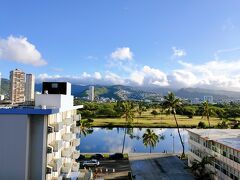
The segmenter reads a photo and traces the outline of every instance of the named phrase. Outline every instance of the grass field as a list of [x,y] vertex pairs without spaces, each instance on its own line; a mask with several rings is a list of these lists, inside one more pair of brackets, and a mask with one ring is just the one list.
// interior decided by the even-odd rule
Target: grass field
[[[150,110],[149,112],[144,112],[140,118],[136,113],[134,120],[132,124],[133,127],[160,127],[165,128],[163,127],[175,128],[176,126],[173,116],[174,115],[170,115],[166,116],[165,114],[161,115],[157,115],[155,118],[152,114],[151,116]],[[126,126],[126,123],[124,118],[94,118],[93,126],[96,127],[122,127]],[[177,115],[177,119],[180,127],[185,127],[187,128],[196,127],[200,121],[201,121],[205,122],[208,127],[208,122],[206,118],[201,119],[203,118],[200,116],[195,116],[192,118],[188,118],[187,116]],[[220,119],[218,118],[211,117],[210,120],[211,127],[213,127],[217,125],[220,121]]]

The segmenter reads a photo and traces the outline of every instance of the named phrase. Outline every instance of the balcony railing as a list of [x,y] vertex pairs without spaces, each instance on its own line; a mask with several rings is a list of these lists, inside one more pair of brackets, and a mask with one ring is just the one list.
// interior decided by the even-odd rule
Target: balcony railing
[[66,133],[62,135],[62,139],[65,141],[70,142],[73,138],[73,134],[71,133]]
[[73,139],[71,142],[73,147],[74,145],[75,147],[80,145],[80,139]]
[[63,145],[63,141],[61,140],[56,140],[52,142],[51,145],[53,147],[53,151],[56,152],[57,152],[61,149]]
[[79,163],[74,162],[72,165],[72,171],[74,172],[78,172],[79,170]]
[[69,148],[64,148],[61,153],[62,157],[71,157],[72,153],[73,153],[73,149],[71,147]]
[[71,132],[74,133],[75,133],[75,134],[80,132],[80,127],[73,125],[71,127]]
[[63,124],[65,125],[69,125],[73,124],[73,118],[66,118],[64,119],[63,120]]
[[76,121],[80,121],[81,119],[81,114],[78,114],[73,116],[75,122]]
[[72,158],[74,159],[78,159],[80,155],[80,152],[76,151],[75,150],[72,154]]
[[64,163],[61,169],[62,174],[63,173],[67,173],[66,174],[70,172],[72,165],[72,163]]
[[54,127],[54,132],[59,132],[63,127],[63,123],[61,122],[57,122],[51,125],[52,126]]
[[53,159],[49,164],[52,168],[53,172],[57,172],[60,168],[62,165],[62,160],[60,159]]

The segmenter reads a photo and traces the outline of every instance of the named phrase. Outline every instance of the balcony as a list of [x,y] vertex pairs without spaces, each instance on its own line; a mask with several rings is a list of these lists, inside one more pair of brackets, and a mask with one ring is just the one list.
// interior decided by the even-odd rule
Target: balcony
[[81,119],[81,114],[78,114],[73,116],[75,122],[76,121],[80,121]]
[[48,134],[52,133],[54,128],[53,126],[48,126]]
[[53,148],[53,152],[57,152],[61,149],[63,145],[63,141],[61,140],[56,140],[52,142],[51,145]]
[[64,173],[68,174],[69,173],[71,169],[72,163],[64,163],[61,169],[61,172]]
[[74,162],[72,165],[72,172],[78,172],[79,170],[79,163]]
[[55,172],[57,172],[60,168],[62,165],[62,160],[60,159],[54,159],[48,164],[52,167],[52,171]]
[[66,118],[64,119],[63,120],[63,124],[65,125],[69,125],[73,124],[73,118]]
[[53,152],[53,147],[52,146],[48,146],[47,148],[47,152],[48,154]]
[[71,133],[66,133],[62,135],[62,139],[65,141],[70,142],[73,138],[73,134]]
[[53,124],[50,126],[54,127],[54,132],[59,132],[63,127],[63,123],[62,122],[58,122]]
[[75,147],[80,145],[80,139],[73,139],[71,142],[72,146],[76,146]]
[[74,151],[72,154],[72,158],[74,159],[78,159],[80,155],[80,152],[78,151]]
[[75,133],[80,133],[80,127],[74,125],[72,126],[71,127],[71,132],[77,134]]
[[64,148],[61,153],[62,157],[71,157],[72,153],[73,153],[73,149],[71,148]]

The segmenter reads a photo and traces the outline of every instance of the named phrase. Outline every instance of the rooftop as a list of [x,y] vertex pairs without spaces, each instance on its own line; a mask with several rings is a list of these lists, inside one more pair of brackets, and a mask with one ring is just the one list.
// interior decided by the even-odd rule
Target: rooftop
[[199,136],[205,139],[211,140],[216,142],[227,146],[237,150],[240,151],[240,130],[238,129],[189,129],[188,131],[193,133],[196,134],[201,135]]
[[50,107],[45,108],[41,108],[30,106],[24,107],[20,106],[14,107],[0,107],[0,116],[1,114],[5,114],[26,115],[31,114],[46,115],[58,113],[64,111],[70,110],[83,108],[83,105],[78,105],[80,106],[72,106],[71,108],[67,109],[65,107],[65,109]]

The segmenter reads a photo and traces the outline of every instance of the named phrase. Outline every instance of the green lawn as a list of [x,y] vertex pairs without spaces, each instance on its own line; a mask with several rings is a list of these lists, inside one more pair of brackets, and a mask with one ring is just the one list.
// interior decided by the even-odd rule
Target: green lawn
[[[173,116],[171,115],[165,116],[167,115],[158,115],[155,117],[148,112],[144,112],[141,117],[140,117],[136,115],[133,122],[132,126],[135,127],[168,127],[175,128],[176,126]],[[94,118],[93,126],[96,127],[103,127],[107,126],[120,127],[126,126],[126,123],[124,118]],[[201,121],[205,122],[208,127],[208,122],[206,118],[201,119],[201,116],[195,116],[192,118],[188,118],[187,116],[177,115],[178,122],[180,127],[184,127],[188,128],[195,127],[198,125],[199,121]],[[216,125],[220,122],[220,119],[218,118],[211,117],[210,119],[211,127],[215,126]]]

